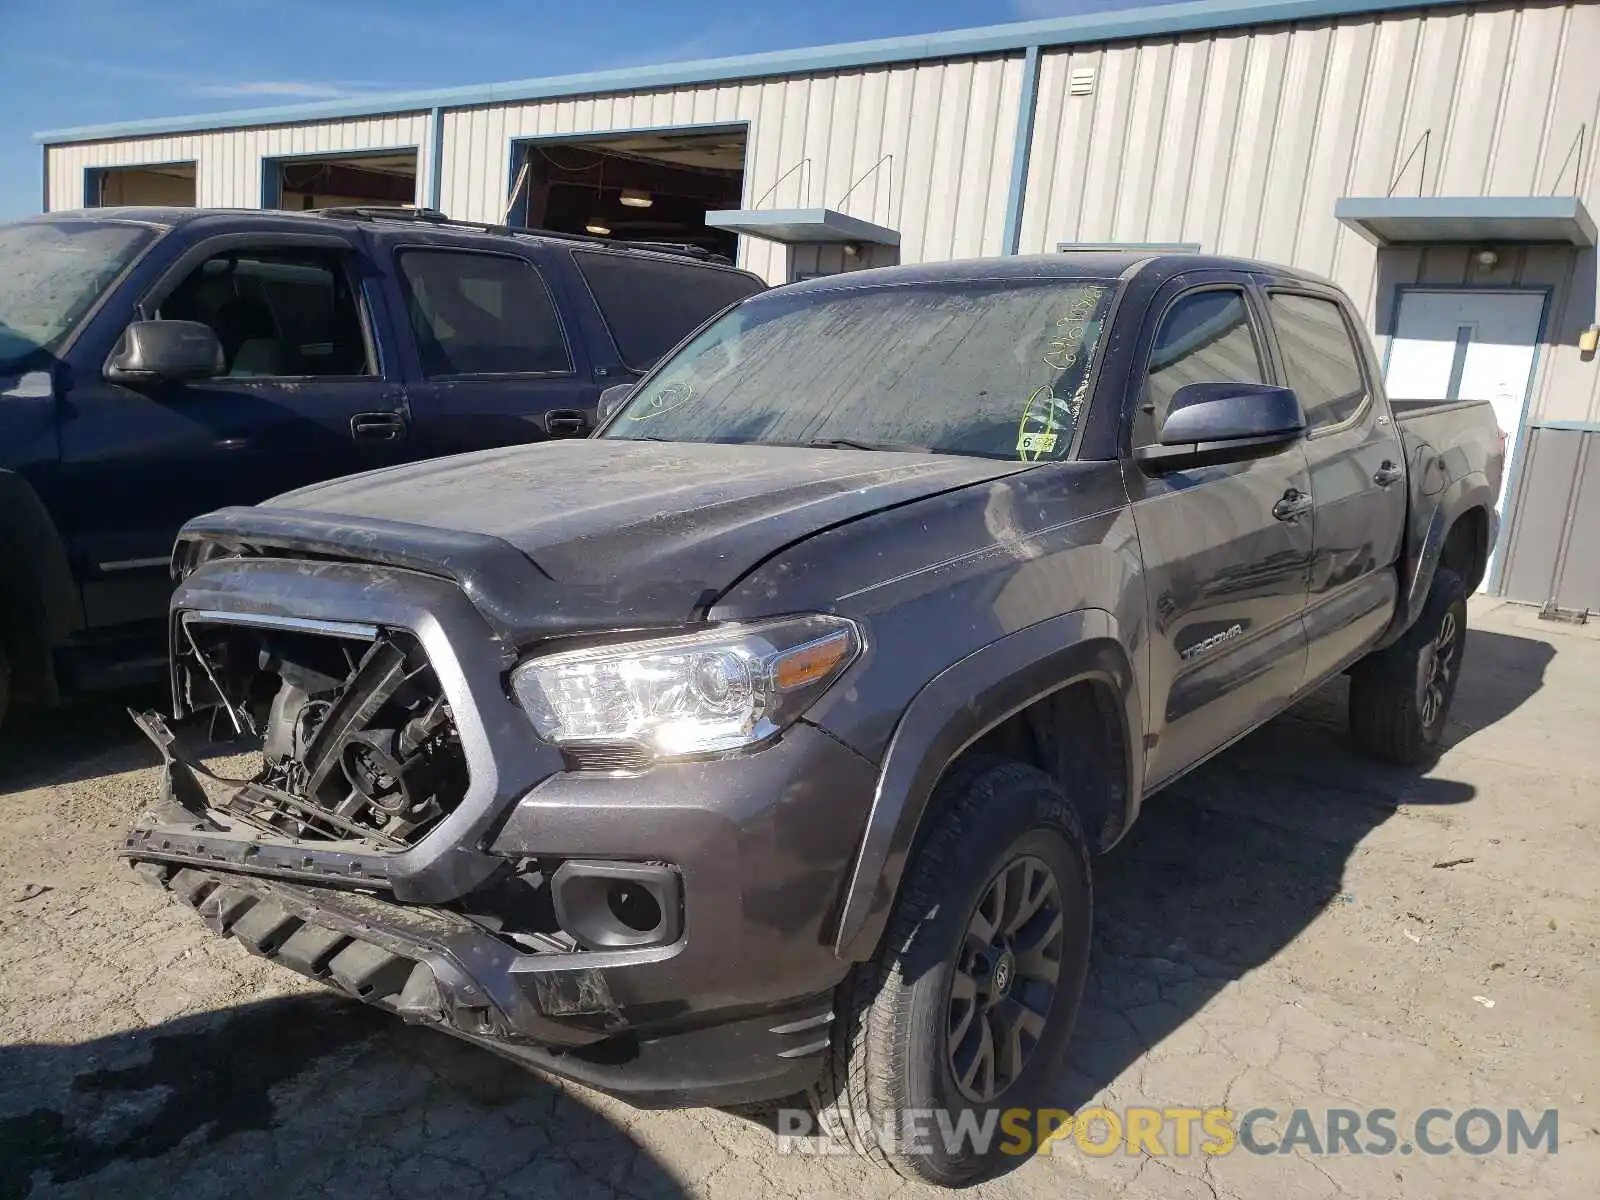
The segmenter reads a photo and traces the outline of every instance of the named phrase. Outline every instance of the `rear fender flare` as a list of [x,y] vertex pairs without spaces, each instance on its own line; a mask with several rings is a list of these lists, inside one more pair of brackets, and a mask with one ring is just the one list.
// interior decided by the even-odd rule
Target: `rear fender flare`
[[1484,474],[1476,473],[1456,480],[1431,499],[1434,503],[1416,550],[1407,552],[1408,564],[1405,592],[1393,623],[1379,644],[1379,648],[1392,644],[1408,631],[1421,614],[1438,568],[1446,541],[1457,520],[1471,509],[1482,508],[1489,521],[1486,554],[1492,554],[1496,535],[1495,495]]
[[834,949],[838,957],[859,961],[872,956],[882,935],[935,786],[950,763],[987,732],[1036,701],[1074,683],[1094,680],[1108,685],[1121,702],[1128,808],[1123,827],[1132,821],[1142,789],[1142,715],[1132,663],[1111,612],[1087,609],[1051,618],[1008,635],[958,661],[929,682],[913,699],[897,726],[880,770],[876,791],[841,907]]

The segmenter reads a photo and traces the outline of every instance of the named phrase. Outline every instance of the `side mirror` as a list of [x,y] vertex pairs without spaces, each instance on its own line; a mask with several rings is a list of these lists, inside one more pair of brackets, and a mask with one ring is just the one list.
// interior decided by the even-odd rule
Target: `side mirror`
[[1299,441],[1306,433],[1305,416],[1293,389],[1257,384],[1235,383],[1198,383],[1186,385],[1176,392],[1157,444],[1136,447],[1132,457],[1145,472],[1156,473],[1249,460],[1274,454]]
[[161,382],[217,377],[225,372],[224,350],[214,331],[204,323],[175,320],[140,320],[130,324],[106,366],[105,375],[109,381],[131,386]]
[[600,395],[598,403],[598,420],[603,423],[626,402],[636,386],[634,383],[623,383],[606,388]]

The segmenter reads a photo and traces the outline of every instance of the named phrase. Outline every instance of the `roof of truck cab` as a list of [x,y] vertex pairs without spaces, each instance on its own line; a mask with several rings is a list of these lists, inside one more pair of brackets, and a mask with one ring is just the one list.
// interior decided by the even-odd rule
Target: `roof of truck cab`
[[1167,275],[1212,270],[1240,271],[1280,278],[1327,284],[1322,278],[1291,267],[1244,258],[1185,252],[1129,249],[1063,252],[926,263],[862,270],[815,278],[781,288],[785,294],[828,291],[873,286],[895,286],[990,280],[1097,279],[1120,280],[1153,269]]

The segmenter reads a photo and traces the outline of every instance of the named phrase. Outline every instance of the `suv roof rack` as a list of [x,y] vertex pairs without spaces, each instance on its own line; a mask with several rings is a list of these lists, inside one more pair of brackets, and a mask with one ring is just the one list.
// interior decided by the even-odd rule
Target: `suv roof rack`
[[465,229],[474,232],[500,236],[527,236],[629,249],[638,249],[686,257],[721,265],[733,265],[726,256],[693,244],[655,241],[635,241],[527,227],[469,221],[452,218],[440,210],[425,207],[364,206],[342,206],[305,210],[303,215],[370,221],[381,220],[412,221],[441,227]]

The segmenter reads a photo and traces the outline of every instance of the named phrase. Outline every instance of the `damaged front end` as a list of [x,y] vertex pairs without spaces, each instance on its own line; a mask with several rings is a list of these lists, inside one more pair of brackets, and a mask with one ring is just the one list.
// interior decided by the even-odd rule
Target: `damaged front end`
[[469,771],[454,717],[437,677],[415,636],[403,631],[325,622],[302,622],[299,627],[260,627],[217,615],[187,612],[176,622],[174,657],[175,715],[210,713],[236,737],[260,738],[260,766],[245,779],[222,777],[177,754],[174,737],[157,715],[144,713],[137,721],[167,758],[171,795],[192,812],[204,791],[197,774],[229,788],[226,796],[205,806],[217,815],[269,836],[297,843],[347,842],[375,852],[403,852],[457,806],[468,789]]
[[[395,1015],[472,1041],[509,1057],[649,1104],[739,1102],[801,1090],[814,1072],[817,1021],[826,1019],[830,979],[794,985],[745,979],[736,965],[749,926],[741,884],[724,871],[745,846],[773,846],[767,806],[751,809],[749,835],[727,813],[748,811],[747,794],[780,796],[810,770],[777,753],[766,759],[767,776],[751,783],[747,759],[687,765],[664,804],[649,804],[653,792],[613,769],[576,769],[538,733],[507,684],[523,650],[500,636],[468,588],[445,575],[388,563],[299,556],[270,545],[189,557],[172,605],[172,713],[133,715],[165,759],[163,793],[127,832],[120,852],[137,873],[249,951]],[[833,739],[800,728],[778,748],[859,790],[869,768]],[[710,916],[698,961],[688,934],[691,873],[705,879],[700,911]],[[807,933],[800,949],[833,958],[822,942]]]
[[[399,626],[193,610],[176,613],[173,623],[173,716],[130,714],[165,759],[163,796],[127,835],[123,852],[140,874],[192,908],[218,934],[234,937],[253,952],[403,1017],[494,1045],[584,1045],[618,1028],[619,1017],[601,974],[580,964],[575,940],[558,927],[550,901],[550,865],[501,858],[487,871],[470,867],[443,872],[424,904],[399,902],[408,853],[427,853],[429,862],[463,857],[454,846],[418,848],[469,796],[471,773],[456,714],[418,635]],[[524,972],[530,958],[571,969]]]

